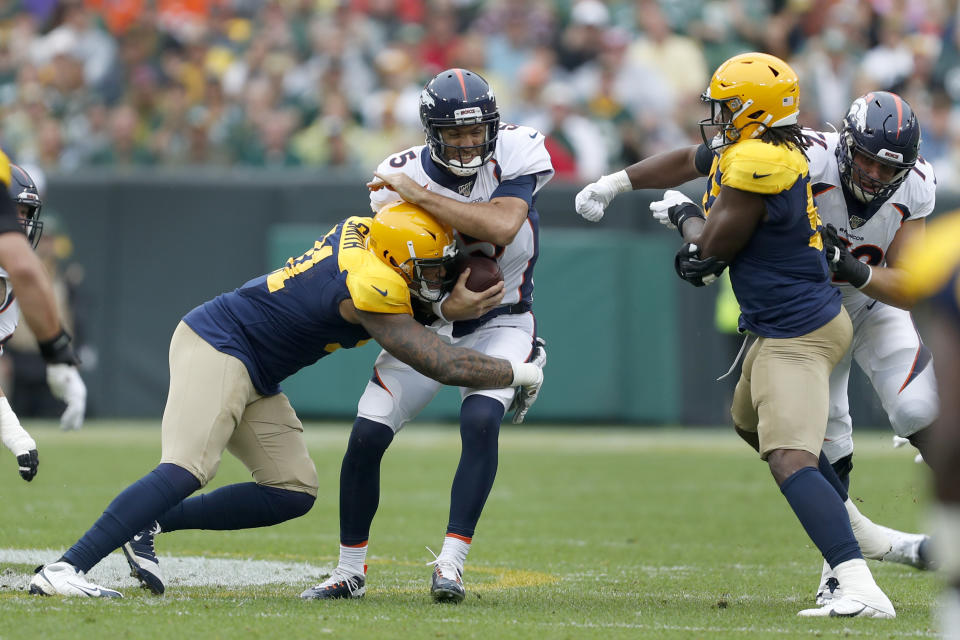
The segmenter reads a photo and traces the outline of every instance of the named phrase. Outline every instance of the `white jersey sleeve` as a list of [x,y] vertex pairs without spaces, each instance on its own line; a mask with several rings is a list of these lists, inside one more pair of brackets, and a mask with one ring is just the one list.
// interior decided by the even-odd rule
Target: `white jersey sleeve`
[[538,131],[532,128],[520,125],[505,124],[501,126],[495,158],[502,170],[501,180],[506,181],[525,175],[532,175],[536,177],[535,195],[553,177],[554,173],[551,159],[545,145],[545,137]]

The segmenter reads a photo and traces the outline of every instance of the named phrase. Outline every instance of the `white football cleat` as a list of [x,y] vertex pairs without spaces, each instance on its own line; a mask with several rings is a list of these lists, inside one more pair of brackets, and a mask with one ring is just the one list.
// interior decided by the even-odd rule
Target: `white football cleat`
[[818,608],[802,610],[797,615],[803,617],[853,617],[891,619],[896,617],[894,609],[888,598],[881,591],[882,600],[878,598],[870,598],[868,603],[866,598],[843,597],[834,600],[829,604]]
[[934,567],[929,554],[930,539],[928,535],[903,532],[880,525],[875,525],[887,535],[891,542],[891,550],[882,557],[883,561],[908,565],[923,570],[932,570]]
[[122,593],[94,584],[85,578],[84,573],[66,561],[59,561],[40,567],[30,582],[29,590],[30,594],[50,596],[54,595],[111,598],[122,598]]

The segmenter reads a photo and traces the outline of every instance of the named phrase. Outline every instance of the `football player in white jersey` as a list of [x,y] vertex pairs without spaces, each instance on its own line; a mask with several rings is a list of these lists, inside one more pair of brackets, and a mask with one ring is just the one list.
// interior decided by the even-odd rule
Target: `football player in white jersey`
[[[919,156],[920,126],[909,104],[896,94],[876,90],[854,100],[838,132],[805,131],[812,192],[825,226],[828,257],[834,272],[834,283],[843,292],[843,302],[854,324],[852,347],[831,374],[830,410],[823,450],[844,485],[848,487],[854,449],[847,391],[851,362],[855,360],[876,391],[897,435],[909,440],[923,454],[929,454],[929,427],[936,418],[939,404],[930,352],[921,340],[908,309],[913,305],[901,292],[904,271],[896,265],[901,251],[911,238],[924,234],[925,220],[934,210],[936,184],[933,167]],[[882,558],[928,569],[927,536],[881,528],[887,535],[876,540],[878,554],[888,544],[893,546]],[[825,564],[818,594],[819,601],[828,600],[836,583]]]
[[[470,347],[488,355],[514,359],[546,359],[536,337],[533,313],[533,271],[538,255],[539,217],[535,207],[536,195],[555,173],[541,133],[523,125],[501,124],[495,96],[485,79],[465,69],[449,69],[432,78],[420,95],[420,118],[426,133],[426,143],[388,156],[378,167],[369,185],[373,211],[398,198],[416,204],[455,228],[460,252],[497,259],[504,281],[478,294],[465,289],[466,272],[461,275],[452,292],[431,306],[436,319],[431,326],[442,339],[454,345]],[[379,503],[379,461],[396,434],[428,404],[442,386],[382,351],[361,400],[341,470],[339,565],[328,580],[301,594],[305,598],[357,597],[349,585],[364,576],[369,529]],[[534,399],[509,388],[484,391],[461,387],[460,429],[462,444],[460,462],[452,484],[449,521],[441,550],[434,563],[430,592],[437,601],[461,602],[465,595],[461,574],[476,526],[496,475],[499,427],[506,411],[515,404],[514,422],[520,422]]]
[[[35,249],[42,234],[43,222],[39,220],[42,203],[36,184],[24,168],[9,163],[10,179],[9,193],[16,211],[16,224],[26,235],[31,247]],[[0,440],[16,457],[21,478],[29,482],[34,478],[38,470],[38,454],[36,442],[21,425],[6,396],[0,388]],[[62,422],[63,428],[76,429],[82,425],[85,409],[86,389],[74,366],[52,365],[62,369],[69,369],[62,377],[65,388],[69,387],[70,397],[62,399],[69,400]],[[0,354],[3,346],[15,331],[19,320],[20,308],[14,292],[10,274],[0,267]]]

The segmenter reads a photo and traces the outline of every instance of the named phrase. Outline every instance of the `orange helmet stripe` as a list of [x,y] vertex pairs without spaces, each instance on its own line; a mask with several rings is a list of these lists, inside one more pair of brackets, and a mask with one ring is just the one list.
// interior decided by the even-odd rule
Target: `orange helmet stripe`
[[455,69],[454,71],[459,81],[463,94],[465,100],[468,98],[465,86],[465,81],[461,69]]

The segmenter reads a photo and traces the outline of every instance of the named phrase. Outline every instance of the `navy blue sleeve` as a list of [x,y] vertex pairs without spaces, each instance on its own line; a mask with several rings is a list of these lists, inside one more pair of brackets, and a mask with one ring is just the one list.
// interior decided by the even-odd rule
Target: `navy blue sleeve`
[[709,175],[713,160],[713,152],[704,144],[700,144],[696,152],[695,159],[695,168],[704,176]]
[[498,197],[512,197],[519,198],[525,201],[529,208],[532,204],[533,196],[536,185],[536,174],[527,174],[504,182],[499,185],[490,197],[491,200]]

